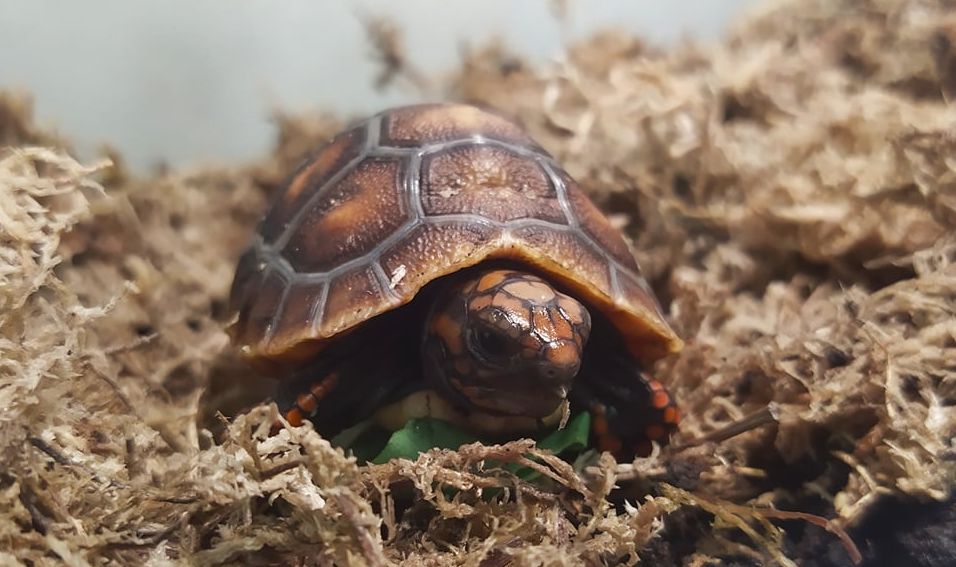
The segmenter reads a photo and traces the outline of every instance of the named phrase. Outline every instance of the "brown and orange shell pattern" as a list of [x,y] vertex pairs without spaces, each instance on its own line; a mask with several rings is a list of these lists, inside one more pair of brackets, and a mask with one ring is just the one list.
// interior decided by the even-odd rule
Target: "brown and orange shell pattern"
[[563,169],[517,125],[497,115],[465,104],[429,104],[396,108],[380,113],[333,138],[295,172],[261,223],[249,249],[241,256],[231,291],[230,307],[236,315],[229,332],[246,360],[263,368],[297,364],[312,358],[330,341],[369,319],[410,302],[425,285],[441,277],[488,260],[503,259],[519,262],[607,317],[623,335],[630,351],[647,364],[679,349],[682,343],[667,323],[625,240]]

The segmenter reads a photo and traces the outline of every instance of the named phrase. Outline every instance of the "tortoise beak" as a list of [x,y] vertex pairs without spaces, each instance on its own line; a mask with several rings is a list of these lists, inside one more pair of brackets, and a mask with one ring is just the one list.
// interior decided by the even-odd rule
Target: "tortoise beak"
[[576,372],[560,372],[551,365],[539,365],[534,368],[512,378],[504,391],[500,392],[494,401],[497,410],[504,414],[541,418],[551,415],[566,399],[571,386],[572,380]]

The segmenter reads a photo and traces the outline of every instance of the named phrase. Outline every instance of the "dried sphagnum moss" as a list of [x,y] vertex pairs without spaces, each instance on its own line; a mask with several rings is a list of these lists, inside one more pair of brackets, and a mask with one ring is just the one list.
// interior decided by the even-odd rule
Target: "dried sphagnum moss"
[[[451,97],[492,105],[520,119],[624,226],[688,347],[657,370],[681,401],[685,417],[680,444],[773,403],[781,422],[724,442],[675,451],[615,471],[607,462],[587,479],[542,455],[552,489],[536,488],[480,463],[486,458],[515,463],[535,453],[527,444],[433,452],[418,460],[361,468],[306,427],[267,437],[271,408],[236,411],[269,389],[233,358],[223,332],[225,299],[235,260],[271,193],[302,154],[341,125],[335,118],[284,118],[276,157],[241,170],[205,170],[133,180],[116,166],[79,164],[64,153],[25,145],[61,145],[29,124],[23,99],[0,98],[0,141],[14,147],[0,154],[0,404],[0,562],[45,564],[277,562],[299,557],[307,563],[518,564],[575,564],[619,559],[704,564],[712,556],[777,560],[815,556],[766,523],[720,501],[820,513],[854,529],[886,492],[939,500],[950,498],[956,475],[956,295],[956,137],[954,24],[942,2],[857,1],[769,3],[718,48],[656,52],[630,38],[608,34],[581,44],[551,70],[533,71],[499,49],[470,55],[452,84]],[[616,474],[644,477],[657,496],[614,508],[606,499]],[[698,505],[720,519],[667,529]],[[860,542],[868,558],[879,552],[880,542]],[[224,427],[212,413],[217,408],[235,417]],[[502,489],[513,499],[487,498]]]

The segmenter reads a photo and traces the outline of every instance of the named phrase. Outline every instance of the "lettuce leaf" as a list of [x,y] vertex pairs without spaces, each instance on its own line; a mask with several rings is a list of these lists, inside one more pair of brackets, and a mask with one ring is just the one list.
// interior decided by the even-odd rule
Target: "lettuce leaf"
[[[357,437],[349,447],[359,460],[380,464],[394,458],[416,459],[419,454],[434,448],[456,449],[462,445],[482,440],[445,421],[432,418],[410,419],[403,428],[392,433],[382,446],[385,433],[368,431]],[[564,429],[553,431],[537,440],[538,447],[558,455],[568,451],[580,451],[587,447],[590,427],[590,413],[584,412],[573,417]],[[523,477],[534,472],[529,469],[517,472]]]
[[476,437],[462,431],[446,421],[430,418],[410,419],[403,428],[394,432],[389,439],[384,448],[371,462],[378,464],[382,464],[393,458],[405,458],[413,460],[418,457],[419,453],[426,452],[432,448],[451,449],[456,449],[462,445],[478,441]]

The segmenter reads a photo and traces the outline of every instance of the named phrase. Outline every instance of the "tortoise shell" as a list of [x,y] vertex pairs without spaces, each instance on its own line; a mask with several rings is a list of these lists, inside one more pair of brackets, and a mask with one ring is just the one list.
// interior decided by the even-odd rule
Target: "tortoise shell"
[[262,368],[300,364],[315,356],[327,343],[375,316],[407,304],[431,281],[482,262],[500,258],[521,263],[603,314],[620,331],[632,353],[647,364],[679,349],[682,343],[667,323],[625,240],[561,167],[517,125],[499,116],[471,106],[454,104],[430,104],[395,108],[379,114],[334,137],[293,174],[262,221],[252,243],[239,261],[231,292],[231,308],[237,315],[229,331],[245,359]]

